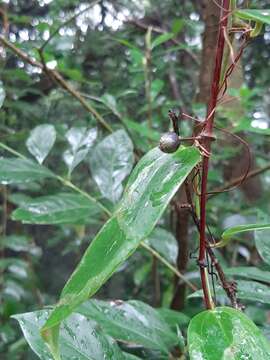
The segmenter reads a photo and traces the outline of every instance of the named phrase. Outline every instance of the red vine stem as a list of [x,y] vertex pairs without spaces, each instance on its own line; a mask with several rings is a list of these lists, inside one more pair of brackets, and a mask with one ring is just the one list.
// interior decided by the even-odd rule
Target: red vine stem
[[[220,80],[222,69],[222,65],[225,43],[224,29],[226,29],[228,24],[228,16],[226,16],[230,9],[230,0],[223,0],[221,9],[220,10],[220,21],[219,25],[215,64],[211,89],[211,96],[208,104],[206,120],[201,135],[203,136],[204,146],[209,154],[211,150],[211,142],[213,130],[215,115],[218,99],[220,88]],[[200,266],[200,273],[202,286],[206,308],[209,309],[213,308],[211,297],[208,287],[208,282],[206,268],[205,269],[207,247],[206,224],[206,214],[207,192],[207,186],[209,166],[209,156],[204,155],[202,163],[201,197],[200,198],[200,240],[199,257],[198,262]]]

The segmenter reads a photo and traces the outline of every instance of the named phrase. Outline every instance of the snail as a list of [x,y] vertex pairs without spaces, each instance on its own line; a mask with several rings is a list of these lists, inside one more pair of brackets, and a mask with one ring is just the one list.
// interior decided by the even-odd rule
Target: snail
[[162,152],[167,153],[173,153],[178,149],[180,145],[180,141],[179,137],[175,132],[171,131],[169,132],[167,132],[162,135],[159,142],[159,147]]

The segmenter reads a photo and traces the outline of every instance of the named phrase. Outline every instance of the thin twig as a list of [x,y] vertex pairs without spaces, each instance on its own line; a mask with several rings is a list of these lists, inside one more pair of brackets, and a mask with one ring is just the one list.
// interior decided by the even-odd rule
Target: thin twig
[[144,248],[147,250],[158,259],[175,274],[184,282],[194,291],[198,290],[197,289],[188,279],[173,266],[156,251],[147,244],[145,242],[141,242],[140,246]]
[[31,57],[27,54],[18,48],[5,38],[4,36],[0,35],[0,41],[3,45],[9,49],[24,61],[34,67],[41,69],[46,75],[50,74],[50,77],[53,77],[58,84],[72,96],[79,101],[86,111],[92,114],[96,119],[103,127],[105,129],[110,132],[114,132],[112,128],[98,112],[82,97],[80,93],[76,90],[69,84],[66,81],[58,71],[47,68],[42,63]]

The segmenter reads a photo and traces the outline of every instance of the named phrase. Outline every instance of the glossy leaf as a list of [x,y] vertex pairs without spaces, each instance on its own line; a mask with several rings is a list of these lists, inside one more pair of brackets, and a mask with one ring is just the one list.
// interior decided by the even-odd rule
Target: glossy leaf
[[119,130],[105,138],[96,146],[91,154],[90,161],[90,166],[93,177],[97,184],[103,196],[115,203],[119,200],[122,194],[123,190],[122,182],[131,171],[134,163],[133,145],[125,130]]
[[264,271],[256,267],[234,267],[225,270],[225,274],[229,276],[234,276],[243,278],[248,279],[250,279],[263,282],[270,283],[270,271]]
[[246,315],[239,311],[228,307],[219,307],[212,310],[208,310],[201,313],[194,317],[191,321],[188,330],[188,343],[190,360],[232,360],[255,359],[265,360],[269,359],[270,349],[270,344],[255,325]]
[[[238,280],[237,283],[237,298],[243,300],[248,300],[254,302],[258,302],[266,304],[270,304],[270,289],[268,285],[266,285],[253,281]],[[222,287],[217,285],[216,290],[216,294],[217,296],[221,296],[225,298],[227,298],[225,293]],[[203,297],[203,295],[202,290],[198,290],[187,297],[190,298]]]
[[214,247],[217,248],[222,247],[228,244],[228,242],[240,233],[258,230],[265,230],[270,229],[270,224],[244,224],[246,225],[241,225],[235,226],[225,230],[222,235],[221,237],[221,241],[215,244]]
[[0,158],[0,183],[5,184],[15,184],[28,182],[40,180],[46,178],[55,176],[51,171],[44,167],[35,163],[32,161],[27,159],[13,158]]
[[4,82],[0,81],[0,108],[2,107],[6,96],[6,94],[3,83]]
[[40,197],[23,202],[19,208],[12,213],[12,219],[26,223],[39,224],[61,224],[70,223],[87,222],[94,216],[99,213],[99,209],[94,202],[92,202],[87,198],[79,194],[65,193],[59,193],[54,195]]
[[25,236],[19,235],[9,235],[11,236],[7,236],[0,238],[0,243],[3,247],[11,250],[17,252],[26,252],[34,256],[40,256],[41,254],[41,249],[38,247],[36,245],[31,239]]
[[178,247],[177,242],[174,236],[168,231],[162,228],[158,227],[153,230],[153,231],[150,235],[150,236],[144,241],[153,248],[170,262],[170,263],[175,264],[176,262],[178,251]]
[[93,300],[85,303],[77,309],[78,312],[90,319],[95,319],[100,325],[105,333],[116,339],[129,343],[133,343],[147,348],[159,350],[168,354],[171,348],[179,342],[177,335],[170,329],[168,325],[159,314],[156,310],[143,302],[131,300],[126,302],[119,301],[111,302]]
[[270,9],[243,9],[241,10],[237,10],[235,13],[238,17],[243,19],[246,20],[251,20],[257,22],[259,22],[270,25]]
[[264,231],[255,231],[255,243],[257,250],[263,261],[269,265],[270,265],[270,245],[269,241],[270,237],[270,231],[268,230]]
[[69,175],[71,174],[75,167],[81,163],[85,158],[89,152],[90,149],[94,144],[97,138],[97,128],[88,129],[85,127],[71,127],[65,135],[66,139],[67,139],[71,149],[66,150],[63,155],[64,160],[68,167],[69,171]]
[[153,40],[151,48],[153,49],[166,42],[174,37],[174,34],[172,33],[166,33],[162,34],[156,37],[154,41]]
[[164,154],[158,148],[154,149],[144,156],[137,165],[132,174],[118,210],[115,214],[103,227],[91,243],[78,266],[63,289],[60,300],[42,330],[43,335],[54,352],[55,350],[59,323],[68,316],[75,308],[94,294],[113,273],[119,265],[125,261],[137,247],[141,241],[149,235],[170,201],[180,186],[194,167],[200,160],[200,155],[197,149],[193,147],[179,149],[175,154]]
[[[95,322],[90,320],[79,314],[73,314],[69,319],[64,322],[61,328],[59,340],[61,352],[64,360],[94,360],[115,359],[124,360],[123,354],[114,341],[103,333]],[[25,338],[32,349],[41,360],[51,360],[51,356],[46,344],[41,337],[39,329],[45,322],[49,315],[49,310],[42,310],[13,316],[19,323]]]
[[29,137],[26,142],[27,147],[29,151],[36,159],[41,165],[42,163],[49,153],[55,142],[56,138],[56,132],[54,126],[49,124],[43,124],[34,128],[31,132]]
[[122,200],[116,214],[121,228],[125,231],[126,235],[129,237],[141,240],[149,235],[157,221],[160,217],[174,194],[190,172],[193,167],[198,163],[200,157],[197,149],[193,147],[181,148],[178,151],[171,155],[163,153],[157,148],[153,149],[145,156],[141,160],[137,165],[130,177]]

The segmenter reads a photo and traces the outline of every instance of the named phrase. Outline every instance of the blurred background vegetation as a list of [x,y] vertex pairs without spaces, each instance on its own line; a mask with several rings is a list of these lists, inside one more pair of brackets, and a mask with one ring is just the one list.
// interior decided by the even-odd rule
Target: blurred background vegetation
[[[0,5],[1,32],[14,45],[49,69],[45,71],[24,61],[13,52],[0,46],[1,83],[0,92],[0,141],[29,157],[29,135],[35,127],[44,124],[52,124],[56,131],[56,142],[44,164],[99,199],[112,210],[121,196],[126,179],[134,163],[146,152],[157,144],[161,133],[169,129],[168,110],[180,109],[191,116],[203,118],[209,93],[213,50],[213,40],[218,12],[210,1],[176,0],[157,1],[147,0],[103,0],[94,2],[74,0],[5,0]],[[1,186],[0,301],[0,359],[34,359],[35,355],[29,350],[15,321],[9,319],[12,314],[38,309],[47,304],[55,304],[60,291],[91,240],[105,221],[104,215],[95,212],[64,224],[46,225],[26,225],[11,219],[11,212],[30,198],[64,192],[64,186],[52,180],[41,182],[19,184],[10,188]],[[266,27],[264,33],[250,43],[238,68],[231,81],[226,101],[218,113],[217,125],[242,136],[250,145],[252,153],[252,170],[257,174],[235,191],[212,197],[208,205],[208,220],[212,233],[218,238],[223,229],[230,226],[261,221],[269,222],[269,178],[270,93],[269,58],[270,28]],[[203,309],[202,299],[187,299],[190,290],[150,253],[140,248],[119,270],[96,296],[102,299],[139,299],[155,307],[161,306],[183,312],[187,316],[192,316]],[[196,264],[197,234],[187,212],[172,205],[156,228],[148,242],[174,266],[184,273],[191,282],[200,287],[199,273]],[[238,178],[245,170],[248,160],[244,147],[230,136],[216,131],[217,140],[213,148],[209,188],[219,189]],[[253,235],[248,233],[217,254],[225,270],[230,267],[231,275],[243,277],[246,266],[270,271],[270,247],[260,251]],[[270,333],[270,294],[267,301],[258,303],[245,299],[246,312],[266,333]],[[50,69],[56,69],[79,97],[73,96],[50,76]],[[73,136],[82,137],[90,130],[94,140],[74,147]],[[181,134],[188,137],[192,133],[193,123],[185,120],[181,124]],[[124,130],[128,138],[108,138],[110,131]],[[269,231],[257,241],[267,242]],[[181,203],[183,195],[180,190],[175,201]],[[269,6],[266,0],[259,3],[260,9]],[[186,329],[186,318],[182,318],[182,330]],[[250,1],[251,6],[258,6],[257,1]],[[227,301],[220,297],[220,303]],[[81,99],[90,107],[84,106]]]

